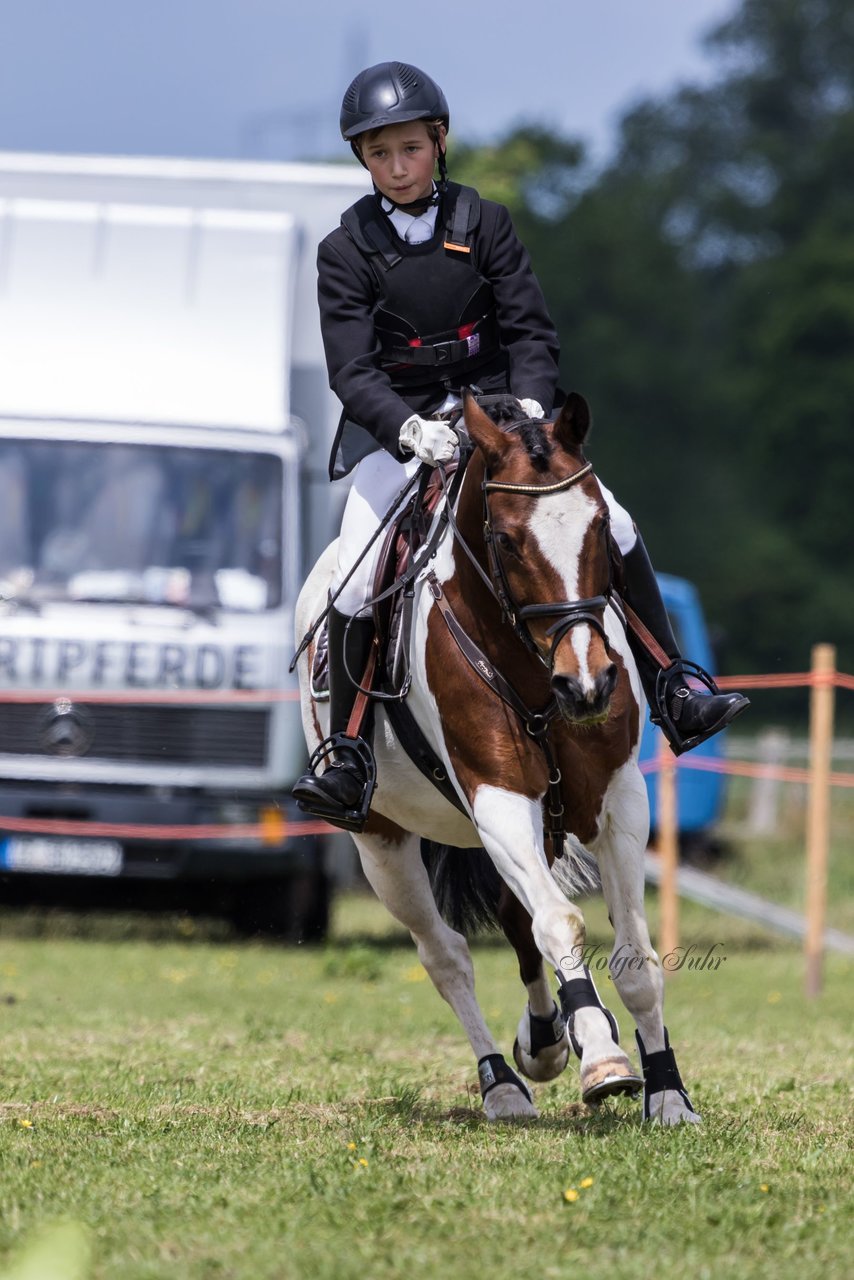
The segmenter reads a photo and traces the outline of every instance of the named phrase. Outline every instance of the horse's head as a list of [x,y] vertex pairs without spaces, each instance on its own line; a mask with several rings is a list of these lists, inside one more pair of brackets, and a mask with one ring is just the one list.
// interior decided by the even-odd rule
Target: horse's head
[[607,508],[582,448],[590,426],[590,409],[582,396],[571,393],[554,423],[518,419],[502,429],[479,407],[473,396],[466,396],[464,415],[468,433],[484,458],[484,526],[490,577],[506,614],[524,642],[536,652],[549,669],[552,689],[564,720],[581,723],[605,718],[618,675],[606,642],[603,617],[611,585]]

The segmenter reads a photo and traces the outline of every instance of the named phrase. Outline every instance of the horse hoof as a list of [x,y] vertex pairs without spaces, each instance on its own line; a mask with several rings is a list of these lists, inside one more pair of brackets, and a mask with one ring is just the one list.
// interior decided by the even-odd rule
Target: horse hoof
[[569,1057],[569,1045],[566,1039],[561,1043],[539,1049],[536,1057],[532,1057],[521,1045],[517,1037],[513,1046],[513,1057],[516,1065],[522,1074],[535,1082],[544,1083],[555,1079],[565,1070]]
[[650,1123],[666,1126],[674,1126],[681,1123],[690,1124],[702,1124],[702,1117],[687,1105],[681,1093],[670,1090],[666,1090],[651,1096],[649,1103],[646,1119]]
[[623,1094],[634,1095],[643,1089],[643,1078],[634,1071],[627,1057],[623,1055],[600,1060],[589,1067],[582,1069],[582,1101],[588,1105],[597,1105],[608,1097]]
[[484,1110],[488,1119],[493,1122],[506,1120],[535,1119],[539,1116],[538,1110],[519,1088],[512,1084],[500,1084],[491,1089],[483,1100]]

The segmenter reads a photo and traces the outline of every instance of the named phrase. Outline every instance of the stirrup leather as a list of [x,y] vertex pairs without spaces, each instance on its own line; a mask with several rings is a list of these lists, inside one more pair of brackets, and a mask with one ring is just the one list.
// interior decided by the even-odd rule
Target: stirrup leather
[[366,824],[377,779],[375,758],[371,745],[362,738],[349,736],[345,731],[331,735],[319,743],[309,761],[308,772],[317,775],[322,766],[342,748],[350,754],[351,758],[348,763],[354,773],[358,772],[363,791],[359,804],[347,809],[332,805],[326,805],[319,798],[315,800],[297,799],[299,809],[338,827],[360,833]]

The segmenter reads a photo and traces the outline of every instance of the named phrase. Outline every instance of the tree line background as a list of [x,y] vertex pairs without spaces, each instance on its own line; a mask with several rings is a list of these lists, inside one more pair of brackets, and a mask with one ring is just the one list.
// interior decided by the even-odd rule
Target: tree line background
[[608,166],[593,172],[580,142],[535,125],[521,126],[492,146],[470,148],[451,139],[451,175],[509,206],[546,294],[562,342],[562,386],[584,392],[593,407],[594,427],[588,451],[598,471],[639,523],[657,569],[690,577],[698,586],[712,627],[723,631],[720,670],[765,672],[805,670],[813,641],[836,642],[841,670],[854,671],[854,81],[854,7],[849,0],[744,0],[740,10],[707,40],[716,73],[712,80],[636,106],[622,121],[617,151]]

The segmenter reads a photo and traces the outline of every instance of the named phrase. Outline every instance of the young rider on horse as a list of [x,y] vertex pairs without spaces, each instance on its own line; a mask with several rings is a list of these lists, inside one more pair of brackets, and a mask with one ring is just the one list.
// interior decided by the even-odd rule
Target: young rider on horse
[[[508,392],[518,398],[527,417],[541,418],[552,409],[557,387],[559,342],[540,287],[506,209],[447,179],[444,150],[450,112],[442,89],[417,67],[389,61],[360,72],[345,93],[340,116],[341,132],[373,179],[374,191],[342,214],[342,223],[319,245],[318,288],[322,330],[331,387],[345,406],[330,459],[331,479],[355,470],[343,517],[334,590],[345,584],[328,616],[330,734],[345,731],[357,692],[347,671],[360,680],[373,640],[373,621],[366,605],[371,595],[379,543],[355,566],[391,502],[422,463],[433,466],[450,460],[459,440],[442,415],[458,405],[460,388],[475,384],[485,393]],[[685,750],[724,728],[749,702],[739,693],[698,692],[690,687],[648,555],[632,519],[599,482],[609,508],[612,534],[624,561],[624,597],[670,662],[661,665],[630,630],[629,635],[651,711],[676,751]],[[343,747],[322,774],[307,773],[296,784],[293,795],[307,806],[334,816],[360,805],[365,777],[357,755]]]

